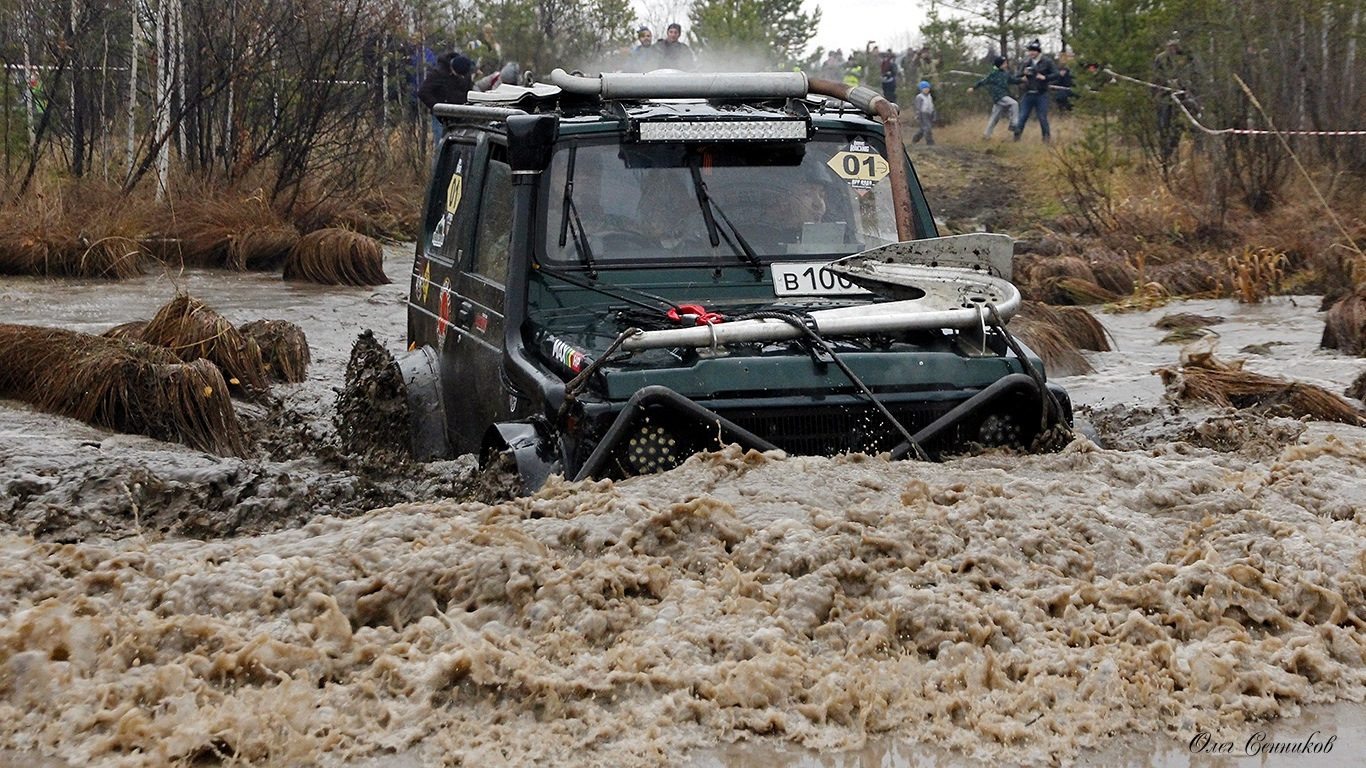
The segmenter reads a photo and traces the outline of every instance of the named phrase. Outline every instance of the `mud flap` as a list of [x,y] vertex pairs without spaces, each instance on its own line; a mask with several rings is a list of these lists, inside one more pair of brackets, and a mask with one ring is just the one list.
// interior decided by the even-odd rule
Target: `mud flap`
[[525,422],[505,422],[493,425],[486,436],[480,458],[480,466],[487,466],[501,453],[509,454],[514,462],[524,493],[533,493],[541,488],[551,475],[562,472],[562,464],[549,439],[535,423]]
[[438,364],[437,354],[429,345],[396,356],[396,362],[402,374],[407,391],[407,398],[410,417],[409,442],[413,457],[419,461],[427,461],[445,456],[449,449]]

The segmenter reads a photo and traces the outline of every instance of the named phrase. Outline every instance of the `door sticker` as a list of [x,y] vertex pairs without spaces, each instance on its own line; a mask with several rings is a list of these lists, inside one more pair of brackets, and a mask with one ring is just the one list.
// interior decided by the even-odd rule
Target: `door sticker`
[[453,213],[457,210],[463,194],[463,157],[457,159],[454,171],[448,186],[447,195],[447,211]]
[[453,214],[446,211],[434,229],[432,236],[432,246],[439,249],[444,244],[444,240],[450,225],[453,218]]
[[440,294],[437,327],[438,350],[444,350],[444,346],[450,324],[450,279],[448,278],[443,281]]
[[421,298],[421,302],[425,305],[428,299],[430,282],[430,259],[424,261],[425,262],[421,277],[421,289],[420,294]]
[[850,186],[862,195],[889,174],[890,168],[888,161],[875,151],[871,146],[861,139],[854,139],[846,150],[837,153],[826,163],[837,175],[849,182]]

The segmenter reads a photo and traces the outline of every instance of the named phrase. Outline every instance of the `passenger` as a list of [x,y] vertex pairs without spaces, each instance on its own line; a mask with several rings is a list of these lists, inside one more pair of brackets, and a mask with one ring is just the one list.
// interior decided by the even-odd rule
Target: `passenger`
[[658,68],[658,51],[654,48],[652,31],[646,26],[642,26],[637,30],[638,42],[629,52],[627,58],[627,72],[644,73]]
[[662,41],[654,46],[657,50],[660,67],[686,71],[691,70],[695,64],[695,55],[689,46],[679,40],[681,33],[681,26],[677,23],[670,23],[666,32],[666,40]]
[[[438,67],[427,76],[418,92],[419,99],[430,110],[437,104],[465,104],[474,84],[470,77],[475,67],[474,63],[469,57],[453,52],[441,57]],[[431,119],[435,145],[439,145],[444,133],[443,127],[439,119],[433,115]]]

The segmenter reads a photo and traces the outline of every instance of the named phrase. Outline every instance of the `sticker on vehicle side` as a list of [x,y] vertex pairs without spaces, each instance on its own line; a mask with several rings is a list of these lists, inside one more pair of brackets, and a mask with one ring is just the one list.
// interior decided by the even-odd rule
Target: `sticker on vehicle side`
[[830,271],[827,263],[807,263],[782,262],[770,264],[775,296],[865,295],[871,292]]
[[888,161],[875,151],[872,146],[860,139],[854,139],[846,150],[835,153],[827,164],[837,175],[849,182],[851,187],[862,192],[870,189],[889,174],[890,168]]
[[583,366],[584,355],[564,341],[556,338],[552,342],[552,357],[574,372],[579,372]]
[[444,350],[444,345],[450,325],[450,294],[451,284],[449,278],[443,281],[440,294],[437,327],[438,350]]
[[457,210],[463,194],[463,157],[457,159],[455,168],[447,189],[447,203],[446,207],[448,212],[453,213]]

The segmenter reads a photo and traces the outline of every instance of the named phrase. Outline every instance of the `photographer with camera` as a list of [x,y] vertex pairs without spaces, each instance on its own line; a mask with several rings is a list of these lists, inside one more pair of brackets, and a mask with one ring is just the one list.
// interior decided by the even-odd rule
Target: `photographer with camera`
[[1012,128],[1015,140],[1019,141],[1027,121],[1032,113],[1037,113],[1044,143],[1050,142],[1050,128],[1048,120],[1048,104],[1050,97],[1050,86],[1058,77],[1052,60],[1043,55],[1040,40],[1036,39],[1027,46],[1027,57],[1017,78],[1022,89],[1019,120]]

